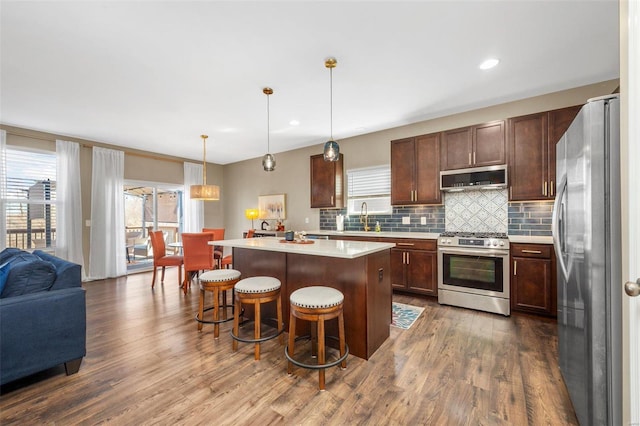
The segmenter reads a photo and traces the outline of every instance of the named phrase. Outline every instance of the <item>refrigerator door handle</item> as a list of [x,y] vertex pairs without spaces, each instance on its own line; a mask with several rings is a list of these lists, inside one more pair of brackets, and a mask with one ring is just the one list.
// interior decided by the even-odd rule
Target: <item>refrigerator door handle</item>
[[553,243],[555,250],[557,259],[565,282],[568,281],[569,274],[564,261],[563,251],[564,241],[560,240],[565,236],[560,234],[560,210],[562,206],[562,199],[565,194],[567,186],[567,181],[566,176],[563,176],[556,188],[556,197],[554,203],[552,218],[552,229]]

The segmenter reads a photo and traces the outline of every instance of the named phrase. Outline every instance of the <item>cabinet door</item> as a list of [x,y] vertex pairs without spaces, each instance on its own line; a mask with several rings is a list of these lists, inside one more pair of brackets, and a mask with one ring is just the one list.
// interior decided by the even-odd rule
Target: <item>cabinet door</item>
[[506,163],[505,128],[504,121],[497,121],[473,127],[473,147],[472,162],[474,166],[480,166],[501,165]]
[[341,208],[343,205],[342,175],[343,171],[343,155],[340,153],[340,159],[336,162],[328,162],[324,161],[323,154],[311,156],[310,163],[311,198],[310,203],[310,208],[329,208],[334,207]]
[[552,297],[556,297],[552,289],[552,261],[549,259],[529,258],[513,257],[511,291],[512,309],[517,310],[548,315],[555,315]]
[[406,289],[405,280],[405,263],[404,265],[405,255],[406,251],[404,250],[394,248],[390,250],[390,254],[391,284],[393,288],[402,289],[400,290]]
[[548,153],[549,195],[550,199],[555,197],[556,174],[556,144],[566,131],[575,118],[582,106],[581,105],[550,111],[548,117],[549,122]]
[[510,200],[526,200],[545,199],[544,190],[547,179],[547,141],[548,137],[547,128],[547,113],[542,113],[509,119],[509,141],[510,163],[509,175],[510,187]]
[[416,160],[416,180],[417,202],[423,204],[434,204],[441,203],[441,192],[439,187],[440,161],[440,134],[434,134],[419,136],[415,138],[415,142],[416,152],[415,156]]
[[415,138],[408,138],[391,142],[391,205],[405,205],[414,203],[413,191],[415,190],[414,184],[415,178]]
[[433,296],[437,296],[437,256],[435,252],[431,252],[414,250],[407,251],[406,266],[407,276],[406,281],[407,285],[407,289],[413,292]]
[[472,167],[472,134],[471,127],[467,127],[443,132],[441,146],[441,170],[449,170]]

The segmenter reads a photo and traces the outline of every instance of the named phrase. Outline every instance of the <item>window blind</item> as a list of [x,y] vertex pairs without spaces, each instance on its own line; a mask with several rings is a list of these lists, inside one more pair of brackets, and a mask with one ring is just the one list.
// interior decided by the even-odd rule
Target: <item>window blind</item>
[[6,213],[7,247],[17,247],[23,249],[29,249],[55,247],[56,217],[56,154],[51,153],[25,150],[7,147],[6,152],[6,189],[3,204]]
[[392,210],[390,202],[391,184],[391,178],[390,167],[386,165],[359,169],[347,170],[347,214],[360,214],[363,202],[367,202],[367,210],[369,214],[390,214]]

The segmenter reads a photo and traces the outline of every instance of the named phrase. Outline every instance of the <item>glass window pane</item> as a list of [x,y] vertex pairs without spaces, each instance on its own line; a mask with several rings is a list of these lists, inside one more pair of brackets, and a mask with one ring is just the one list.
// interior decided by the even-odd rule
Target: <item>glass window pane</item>
[[47,248],[55,247],[56,233],[56,154],[49,152],[40,152],[7,147],[6,154],[7,186],[6,197],[3,203],[6,215],[7,235],[6,246],[24,249]]

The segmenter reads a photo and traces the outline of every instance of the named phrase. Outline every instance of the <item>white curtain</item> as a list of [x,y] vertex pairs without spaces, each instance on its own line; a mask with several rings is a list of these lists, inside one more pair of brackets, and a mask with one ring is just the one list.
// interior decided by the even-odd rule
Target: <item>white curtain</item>
[[56,195],[57,199],[56,224],[56,245],[55,252],[57,256],[83,266],[83,278],[86,277],[82,246],[82,208],[81,199],[80,150],[79,144],[74,142],[56,140]]
[[204,206],[203,201],[191,200],[189,193],[191,185],[198,185],[203,183],[202,174],[203,176],[203,166],[198,164],[186,162],[184,164],[184,180],[183,203],[184,210],[183,227],[183,232],[201,232],[204,224]]
[[6,247],[6,210],[4,201],[6,197],[6,130],[0,130],[0,250],[4,250]]
[[90,249],[89,261],[90,265],[89,278],[94,279],[101,279],[126,275],[126,249],[124,215],[124,152],[94,147],[93,152]]

